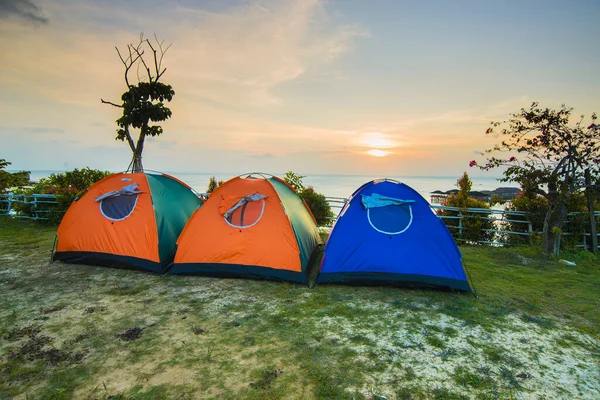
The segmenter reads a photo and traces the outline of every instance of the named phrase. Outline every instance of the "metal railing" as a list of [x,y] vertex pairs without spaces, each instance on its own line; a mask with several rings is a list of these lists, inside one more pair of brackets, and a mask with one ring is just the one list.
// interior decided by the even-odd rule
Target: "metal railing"
[[[446,223],[446,225],[451,232],[457,232],[454,236],[457,241],[469,241],[462,238],[465,227],[465,219],[469,219],[478,218],[493,221],[494,229],[481,229],[485,232],[492,233],[493,240],[480,240],[475,242],[481,244],[501,246],[510,244],[509,237],[516,236],[529,238],[533,235],[542,235],[541,231],[534,231],[533,223],[527,219],[527,213],[522,211],[512,211],[500,209],[468,208],[464,208],[444,206],[437,204],[430,204],[431,209],[435,213],[437,217],[443,220],[458,220],[457,224],[452,224]],[[335,221],[339,212],[344,206],[348,199],[336,197],[325,197],[336,216],[330,219]],[[591,234],[585,231],[581,235],[580,243],[574,246],[584,248],[588,248]],[[516,224],[522,224],[527,226],[526,230],[520,231],[510,230],[507,228]],[[456,213],[456,215],[440,215],[439,211],[450,211]],[[580,214],[588,214],[579,212],[577,213],[569,213],[568,218]],[[595,215],[598,222],[600,218],[600,211],[596,211]],[[573,235],[569,232],[563,232],[562,235],[567,236]]]
[[[541,234],[541,232],[534,232],[532,222],[526,219],[526,213],[521,211],[511,211],[499,209],[471,208],[462,208],[433,204],[429,206],[435,212],[437,217],[443,220],[458,220],[458,225],[446,224],[449,229],[455,229],[458,233],[457,240],[467,240],[461,238],[463,234],[465,218],[474,218],[485,219],[491,221],[497,229],[482,229],[482,231],[490,233],[497,239],[500,237],[508,237],[512,235],[528,237],[533,234]],[[527,224],[527,231],[512,231],[503,229],[508,223],[519,224]],[[481,240],[476,243],[492,245],[504,245],[508,244],[506,241],[496,240],[489,241]],[[448,211],[457,212],[457,215],[440,215],[437,211]],[[515,219],[510,217],[522,217],[522,219]]]
[[[6,194],[0,194],[0,216],[9,216],[17,218],[22,218],[36,220],[47,220],[47,214],[57,210],[48,208],[48,205],[59,205],[54,194],[32,194],[28,195],[8,193]],[[14,206],[20,204],[31,206],[30,216],[17,211]]]
[[[511,211],[500,209],[468,208],[468,209],[431,204],[431,209],[441,220],[458,220],[456,224],[445,223],[450,231],[458,233],[454,235],[456,240],[461,241],[465,229],[465,219],[481,218],[493,221],[494,229],[481,229],[485,232],[492,233],[493,240],[481,240],[476,243],[501,246],[508,244],[511,236],[529,237],[542,232],[534,232],[532,221],[527,220],[527,213],[520,211]],[[55,206],[59,204],[54,194],[18,194],[9,193],[0,195],[0,216],[8,216],[16,218],[25,218],[35,220],[47,220],[48,213],[57,211]],[[325,196],[326,200],[329,204],[335,216],[330,218],[333,223],[341,210],[349,200],[343,197],[331,197]],[[582,236],[576,247],[588,248],[590,239],[590,233],[585,231],[577,234]],[[526,231],[511,230],[507,228],[516,224],[527,225]],[[30,206],[27,213],[21,212],[14,206],[20,204]],[[456,215],[439,215],[439,211],[451,211]],[[581,214],[587,213],[568,213],[568,218]],[[600,211],[595,211],[597,221],[600,217]],[[561,234],[567,236],[572,235],[568,231]]]

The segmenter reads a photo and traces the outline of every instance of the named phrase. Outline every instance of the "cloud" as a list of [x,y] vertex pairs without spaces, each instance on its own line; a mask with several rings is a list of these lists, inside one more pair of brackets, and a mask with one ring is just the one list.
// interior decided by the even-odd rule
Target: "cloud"
[[45,127],[25,127],[23,128],[17,129],[26,134],[41,135],[49,134],[53,133],[58,134],[62,134],[66,133],[64,129],[59,128]]
[[280,104],[282,100],[274,92],[275,86],[297,79],[313,69],[328,65],[350,50],[355,37],[368,35],[364,29],[332,21],[321,1],[313,0],[296,0],[292,1],[279,1],[255,2],[218,12],[179,7],[178,12],[187,16],[173,33],[174,49],[169,56],[178,67],[178,75],[169,77],[177,84],[180,77],[185,77],[186,84],[178,87],[195,87],[190,93],[208,100],[229,105],[262,106]]
[[250,156],[248,157],[259,159],[271,159],[277,157],[273,154],[269,153],[260,153],[258,154],[250,154]]
[[0,19],[4,19],[14,17],[24,19],[31,22],[44,24],[48,22],[48,19],[42,15],[41,10],[32,0],[0,0]]
[[[12,22],[0,27],[0,47],[7,50],[0,54],[0,62],[4,68],[0,83],[6,93],[13,93],[60,102],[65,105],[98,108],[99,99],[116,100],[124,90],[122,66],[115,51],[115,46],[123,49],[127,43],[137,42],[140,31],[145,31],[150,38],[155,31],[158,37],[173,45],[164,58],[164,66],[168,68],[163,80],[174,87],[176,93],[175,102],[193,102],[197,108],[207,106],[229,110],[283,105],[286,99],[277,94],[277,86],[313,74],[328,73],[327,67],[352,49],[356,38],[369,34],[364,28],[335,20],[327,11],[322,0],[251,0],[248,4],[232,6],[222,2],[217,10],[184,7],[170,2],[161,3],[160,12],[150,12],[157,7],[141,7],[124,4],[105,4],[82,0],[71,4],[49,3],[45,6],[54,23],[42,30],[26,30]],[[22,4],[0,0],[5,5]],[[113,29],[105,28],[109,20]]]

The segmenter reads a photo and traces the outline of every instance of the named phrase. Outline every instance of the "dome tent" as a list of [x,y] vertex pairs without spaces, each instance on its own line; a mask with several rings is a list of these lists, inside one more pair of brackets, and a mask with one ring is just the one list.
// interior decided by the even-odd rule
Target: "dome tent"
[[472,293],[462,265],[460,252],[445,224],[434,214],[426,200],[413,189],[402,183],[392,180],[384,179],[368,182],[355,191],[341,211],[325,246],[320,272],[317,283],[386,284],[420,286],[455,289]]
[[307,284],[307,268],[309,260],[314,250],[321,241],[314,217],[304,202],[286,182],[277,177],[265,174],[254,173],[233,178],[219,186],[209,197],[203,206],[194,213],[178,239],[175,260],[169,274],[192,274],[227,277],[241,277],[293,281]]
[[119,173],[111,175],[91,185],[83,196],[71,204],[60,224],[57,233],[57,246],[52,259],[69,263],[78,263],[142,269],[158,273],[163,273],[173,259],[177,237],[196,208],[203,203],[188,185],[167,174],[144,172],[135,173]]

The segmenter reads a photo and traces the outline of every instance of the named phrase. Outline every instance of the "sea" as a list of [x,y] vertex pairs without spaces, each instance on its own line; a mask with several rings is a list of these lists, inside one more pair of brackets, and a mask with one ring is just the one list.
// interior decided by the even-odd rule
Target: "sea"
[[[412,176],[392,175],[388,176],[356,175],[311,174],[307,174],[302,180],[305,187],[312,186],[316,192],[321,193],[327,197],[349,198],[353,192],[365,183],[375,179],[388,178],[397,180],[413,188],[428,201],[430,201],[431,193],[436,190],[446,191],[457,188],[456,184],[459,177],[455,176]],[[197,192],[202,193],[206,191],[211,175],[218,180],[228,180],[243,173],[223,173],[215,172],[207,173],[172,171],[161,171],[178,178],[193,188]],[[504,183],[499,181],[497,176],[478,176],[470,177],[473,183],[472,190],[476,191],[487,190],[493,190],[499,187],[518,187],[513,183]],[[59,170],[32,170],[30,180],[35,181],[53,174],[64,172]],[[274,175],[282,178],[286,173],[275,173]]]

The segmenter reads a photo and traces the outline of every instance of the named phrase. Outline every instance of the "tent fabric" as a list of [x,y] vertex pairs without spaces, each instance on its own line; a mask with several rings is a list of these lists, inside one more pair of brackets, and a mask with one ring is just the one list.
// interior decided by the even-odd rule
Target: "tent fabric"
[[266,196],[255,192],[255,193],[242,197],[234,206],[230,208],[223,214],[226,219],[230,217],[233,213],[234,211],[252,201],[257,201],[265,198]]
[[136,182],[132,184],[128,185],[119,190],[115,190],[97,197],[95,200],[97,202],[101,201],[107,198],[120,196],[123,195],[136,195],[142,193],[139,189]]
[[202,205],[202,202],[190,187],[175,179],[168,175],[162,174],[146,174],[151,191],[158,237],[159,258],[169,265],[173,260],[176,248],[176,242],[180,234],[190,217],[197,208]]
[[310,210],[306,204],[286,182],[274,177],[269,179],[271,183],[277,191],[284,208],[289,219],[297,242],[300,250],[301,265],[305,268],[316,246],[322,242],[316,225],[316,221]]
[[[454,289],[471,292],[461,261],[461,253],[444,223],[434,214],[426,200],[413,189],[402,183],[386,179],[368,182],[355,191],[340,213],[326,244],[317,283],[381,284],[427,286]],[[379,198],[403,199],[400,203],[391,202],[385,206],[365,209],[362,204],[363,196]]]
[[414,200],[406,200],[383,196],[377,193],[373,193],[372,195],[361,195],[361,203],[365,209],[388,206],[393,205],[400,205],[414,203]]
[[[178,239],[175,259],[169,274],[192,274],[214,276],[241,277],[282,280],[307,283],[306,269],[310,256],[320,241],[317,227],[309,211],[296,193],[277,177],[250,176],[233,178],[220,186],[211,194],[205,204],[194,213]],[[244,204],[227,215],[227,211],[240,204]]]
[[[71,263],[80,263],[137,268],[162,273],[171,262],[175,251],[176,239],[194,210],[203,203],[187,185],[165,174],[152,174],[151,173],[119,173],[111,175],[92,185],[82,197],[71,204],[57,230],[58,240],[53,259]],[[117,192],[122,192],[125,187],[129,187],[131,195],[113,195]],[[132,182],[124,187],[122,182]]]

